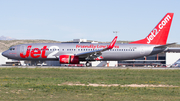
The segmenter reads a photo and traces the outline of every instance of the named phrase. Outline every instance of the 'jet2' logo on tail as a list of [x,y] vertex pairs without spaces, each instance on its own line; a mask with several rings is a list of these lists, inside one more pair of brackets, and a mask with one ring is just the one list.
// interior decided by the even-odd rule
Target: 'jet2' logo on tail
[[[168,14],[163,20],[163,21],[160,22],[157,28],[156,27],[152,30],[151,34],[147,37],[147,44],[150,44],[152,40],[156,37],[161,30],[162,28],[163,30],[163,28],[168,22],[171,18]],[[159,29],[159,30],[158,31],[158,29]]]

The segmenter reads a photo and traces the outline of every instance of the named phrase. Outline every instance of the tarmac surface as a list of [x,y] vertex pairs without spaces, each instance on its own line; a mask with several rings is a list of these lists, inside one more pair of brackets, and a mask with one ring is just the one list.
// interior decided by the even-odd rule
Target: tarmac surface
[[173,68],[165,67],[69,67],[55,66],[0,66],[0,68],[60,68],[75,69],[150,69],[165,70],[176,70],[174,69],[180,70],[180,67]]

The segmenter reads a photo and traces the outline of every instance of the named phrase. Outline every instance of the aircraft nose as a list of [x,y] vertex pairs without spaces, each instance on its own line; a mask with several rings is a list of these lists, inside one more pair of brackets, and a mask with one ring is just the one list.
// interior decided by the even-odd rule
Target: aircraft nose
[[8,53],[9,52],[5,51],[1,54],[5,57],[8,57]]

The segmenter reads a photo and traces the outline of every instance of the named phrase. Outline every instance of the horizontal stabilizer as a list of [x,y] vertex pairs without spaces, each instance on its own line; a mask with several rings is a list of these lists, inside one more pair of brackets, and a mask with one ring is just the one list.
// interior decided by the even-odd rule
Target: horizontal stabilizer
[[166,52],[180,52],[180,48],[178,47],[170,47],[166,50],[164,51]]
[[155,48],[162,48],[172,45],[177,44],[175,43],[172,43],[164,45],[155,46]]

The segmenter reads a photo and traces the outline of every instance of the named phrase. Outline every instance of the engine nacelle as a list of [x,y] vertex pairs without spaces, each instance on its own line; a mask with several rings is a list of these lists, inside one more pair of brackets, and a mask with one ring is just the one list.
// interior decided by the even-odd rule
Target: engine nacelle
[[79,57],[78,56],[68,55],[60,55],[59,60],[60,63],[63,64],[79,64]]

